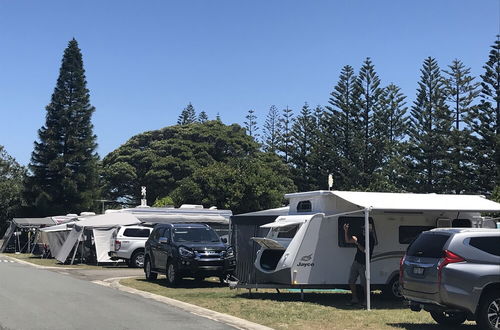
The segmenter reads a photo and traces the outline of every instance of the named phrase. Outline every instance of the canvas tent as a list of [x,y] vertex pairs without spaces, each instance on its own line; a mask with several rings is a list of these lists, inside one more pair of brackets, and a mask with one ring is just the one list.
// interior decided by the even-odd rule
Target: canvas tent
[[45,228],[41,228],[39,231],[39,240],[40,242],[49,246],[51,255],[54,256],[58,253],[68,236],[70,232],[74,225],[75,221],[70,222]]
[[115,229],[121,226],[138,224],[140,222],[134,215],[126,213],[108,213],[108,214],[85,217],[79,221],[74,223],[72,229],[55,257],[59,261],[64,263],[73,249],[72,263],[77,251],[79,242],[82,242],[84,231],[91,230],[93,236],[96,252],[97,262],[109,262],[110,261],[108,254],[111,238]]
[[58,223],[51,217],[44,217],[42,218],[16,218],[12,219],[8,228],[4,235],[2,244],[0,246],[0,253],[5,251],[10,242],[12,245],[12,240],[16,237],[15,232],[19,233],[23,236],[22,240],[24,244],[19,244],[20,240],[18,237],[18,242],[16,248],[16,250],[29,250],[30,244],[34,241],[35,237],[35,229],[56,225]]

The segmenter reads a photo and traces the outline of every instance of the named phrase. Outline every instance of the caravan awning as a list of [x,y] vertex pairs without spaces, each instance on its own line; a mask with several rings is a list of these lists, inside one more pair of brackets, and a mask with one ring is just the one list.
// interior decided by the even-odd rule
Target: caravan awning
[[174,214],[176,213],[168,214],[147,214],[133,213],[137,218],[143,222],[152,223],[205,223],[209,224],[210,223],[229,224],[229,220],[221,215],[211,214],[202,215],[188,214]]
[[130,225],[139,224],[140,222],[135,216],[129,213],[120,213],[111,213],[93,216],[86,217],[82,217],[80,221],[75,222],[75,227],[85,227],[89,228],[104,227],[116,227],[126,225]]
[[489,200],[482,196],[474,195],[431,194],[397,193],[365,192],[331,191],[332,194],[350,203],[358,206],[362,208],[371,208],[372,210],[393,211],[451,211],[474,212],[500,212],[500,204]]
[[56,223],[52,218],[48,217],[43,217],[45,218],[14,218],[12,221],[19,227],[35,227],[48,226],[52,226],[56,224]]

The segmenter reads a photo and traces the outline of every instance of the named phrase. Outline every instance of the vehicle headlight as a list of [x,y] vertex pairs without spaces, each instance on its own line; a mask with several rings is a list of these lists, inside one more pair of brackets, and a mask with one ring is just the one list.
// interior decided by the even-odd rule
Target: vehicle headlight
[[183,257],[193,257],[194,255],[194,253],[193,252],[189,250],[184,247],[179,247],[178,252],[179,250],[179,254]]
[[229,257],[234,257],[234,252],[233,248],[229,247],[226,251],[227,255],[226,253],[226,257],[231,258]]

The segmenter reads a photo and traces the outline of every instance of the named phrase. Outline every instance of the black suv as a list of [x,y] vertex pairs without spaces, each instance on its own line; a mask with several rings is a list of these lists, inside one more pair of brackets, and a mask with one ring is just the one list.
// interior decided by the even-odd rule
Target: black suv
[[236,262],[233,249],[225,244],[213,229],[203,224],[160,224],[155,227],[145,244],[144,270],[147,281],[156,279],[158,274],[165,274],[169,285],[174,286],[183,277],[192,277],[198,280],[202,280],[206,277],[217,276],[222,281],[226,276],[234,271]]

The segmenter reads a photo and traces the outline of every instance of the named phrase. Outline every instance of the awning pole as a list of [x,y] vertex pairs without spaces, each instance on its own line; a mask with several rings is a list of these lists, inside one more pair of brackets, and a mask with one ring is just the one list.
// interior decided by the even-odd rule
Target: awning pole
[[371,269],[370,260],[370,235],[369,220],[369,216],[370,208],[366,208],[364,212],[365,214],[365,222],[364,220],[365,228],[365,257],[366,273],[365,278],[366,276],[366,297],[367,311],[371,310],[370,283],[370,267]]

